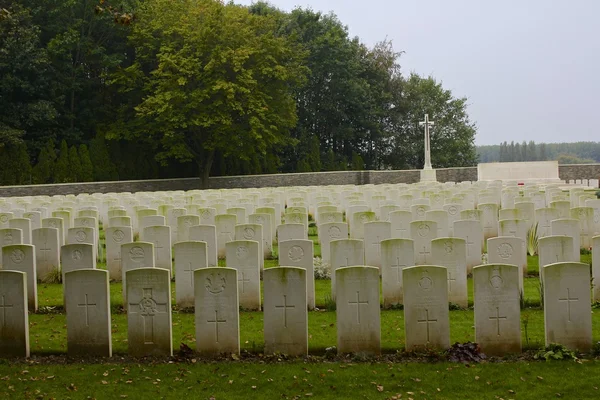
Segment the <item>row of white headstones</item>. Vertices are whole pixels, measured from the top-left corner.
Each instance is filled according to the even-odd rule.
[[[488,262],[517,265],[516,294],[496,296],[483,296],[496,305],[496,311],[500,312],[500,305],[509,298],[518,305],[526,263],[525,246],[520,225],[528,226],[533,223],[527,214],[500,208],[498,204],[488,202],[463,209],[471,203],[470,195],[477,195],[479,202],[486,201],[487,191],[498,191],[494,186],[485,189],[463,185],[449,186],[430,185],[416,189],[425,197],[416,197],[417,192],[414,188],[406,186],[380,188],[392,198],[372,193],[369,200],[360,200],[368,190],[361,193],[340,191],[336,200],[334,193],[329,193],[329,200],[318,194],[309,200],[295,192],[286,196],[280,195],[265,198],[272,201],[254,201],[257,205],[253,206],[239,197],[232,199],[239,207],[229,207],[224,210],[232,214],[218,214],[216,207],[207,207],[207,201],[216,206],[225,205],[216,199],[210,199],[210,192],[205,194],[207,199],[190,207],[178,207],[171,196],[172,205],[161,204],[155,209],[130,203],[136,196],[124,196],[121,200],[125,205],[112,205],[114,198],[105,201],[99,200],[104,196],[96,196],[95,202],[106,208],[92,206],[87,200],[71,205],[62,198],[62,205],[53,210],[51,218],[39,218],[41,223],[50,227],[33,229],[31,236],[34,245],[3,245],[3,259],[4,269],[17,270],[24,269],[30,274],[26,284],[30,288],[29,305],[35,310],[31,293],[36,293],[36,272],[41,277],[45,270],[40,268],[51,254],[55,254],[54,263],[45,264],[55,269],[58,264],[58,251],[62,234],[65,230],[67,244],[61,250],[63,278],[67,286],[69,273],[87,269],[94,270],[99,247],[97,243],[98,233],[97,217],[106,220],[109,227],[106,231],[107,263],[110,275],[116,279],[123,279],[136,269],[145,270],[147,266],[171,272],[170,240],[172,236],[171,230],[177,230],[176,238],[183,241],[175,244],[175,274],[188,279],[178,279],[177,283],[186,283],[191,290],[183,301],[178,295],[186,292],[177,284],[178,302],[182,305],[196,305],[196,311],[207,307],[197,305],[198,295],[192,277],[195,269],[216,266],[216,255],[212,266],[209,261],[209,255],[222,253],[221,247],[225,248],[228,266],[238,271],[235,279],[239,300],[234,304],[250,309],[260,309],[260,275],[257,268],[262,265],[263,255],[269,254],[272,241],[272,215],[280,215],[277,209],[282,203],[289,205],[284,214],[286,224],[277,227],[280,244],[280,265],[302,267],[307,271],[304,292],[298,288],[289,290],[304,293],[306,308],[314,308],[314,283],[312,271],[312,241],[305,240],[308,229],[308,211],[312,208],[316,209],[323,255],[330,258],[332,270],[336,271],[332,276],[332,295],[337,298],[338,330],[345,326],[338,320],[344,315],[339,293],[346,287],[336,288],[337,271],[346,266],[367,264],[376,266],[383,276],[384,304],[389,305],[404,303],[407,317],[411,314],[407,307],[410,302],[408,286],[403,282],[404,270],[409,271],[411,265],[434,264],[444,267],[446,301],[441,304],[447,304],[449,300],[466,307],[466,276],[472,267],[481,263],[481,246],[486,236],[494,236],[494,225],[501,237],[488,240]],[[162,291],[158,288],[139,288],[134,301],[129,294],[129,284],[124,284],[124,297],[129,299],[128,312],[135,319],[135,309],[142,310],[137,314],[141,322],[132,326],[143,327],[144,346],[150,353],[138,352],[131,347],[131,355],[155,354],[154,339],[146,340],[148,335],[159,331],[154,328],[155,318],[159,313],[157,306],[145,309],[139,304],[156,302],[155,294]],[[558,262],[579,262],[578,245],[574,246],[574,237],[580,238],[581,223],[578,219],[575,232],[551,232],[562,236],[551,236],[540,240],[540,271],[544,271],[547,264]],[[21,218],[8,218],[5,222],[14,227],[0,234],[3,239],[9,232],[18,240],[20,225],[21,241],[27,238],[27,227],[22,220],[28,220],[32,226],[35,217],[30,214],[48,212],[52,204],[35,204],[49,199],[32,199],[24,202],[17,199],[16,204],[11,204],[11,213],[0,214],[0,224],[4,215],[17,216],[21,213]],[[65,286],[65,304],[69,314],[69,298],[78,304],[70,309],[86,313],[70,320],[90,321],[89,314],[91,308],[80,304],[103,304],[102,299],[90,299],[90,293],[84,293],[85,300],[76,300],[88,286],[80,278],[71,290]],[[562,304],[566,298],[566,321],[571,322],[574,304],[589,304],[589,267],[587,271],[588,302],[580,288],[567,284],[566,297],[562,296],[556,290],[558,305]],[[426,344],[442,343],[441,347],[445,346],[446,340],[431,339],[431,330],[437,321],[422,322],[424,314],[435,313],[419,302],[416,306],[419,321],[407,327],[407,348],[412,348],[408,333],[413,328],[424,327],[423,336]],[[364,338],[373,337],[374,326],[380,327],[378,321],[362,339],[351,336],[349,340],[342,340],[346,336],[338,331],[338,351],[371,351],[377,347],[372,342],[365,346]],[[552,335],[546,341],[562,343],[584,349],[579,331],[556,336],[556,329],[548,330]],[[554,191],[555,195],[550,198],[550,208],[543,207],[545,212],[534,211],[535,223],[543,222],[541,217],[548,213],[552,219],[553,210],[562,210],[559,203],[568,201],[561,192]],[[497,265],[494,270],[500,275],[491,275],[488,286],[493,287],[498,281],[505,282],[510,276],[510,271],[502,276],[503,266]],[[515,228],[505,219],[499,221],[500,213],[510,211],[524,219],[514,221]],[[82,337],[81,332],[87,328],[78,327],[70,330],[79,333],[68,337],[77,337],[82,345],[95,346],[89,338]],[[4,313],[18,310],[17,299],[2,296],[3,304],[13,304],[9,307],[2,307]],[[159,265],[160,248],[169,250],[168,265]],[[379,308],[379,282],[376,289],[362,290],[366,297],[375,294]],[[530,187],[528,192],[515,204],[528,203],[528,197],[538,197]],[[571,326],[590,327],[588,337],[591,344],[591,317],[588,325],[578,319]],[[470,245],[479,258],[468,265],[467,258]],[[283,350],[276,343],[292,345],[288,339],[281,340],[280,334],[274,341],[276,351]],[[288,290],[280,293],[285,293],[283,310],[301,310],[300,306],[287,307]],[[149,242],[133,242],[133,232],[140,229],[144,240]],[[206,230],[208,238],[200,242],[193,232]],[[267,319],[267,276],[273,272],[265,274],[265,324]],[[568,215],[579,216],[581,207],[570,207]],[[592,209],[592,223],[595,210],[589,199],[577,198]],[[519,330],[519,316],[513,313],[509,318]],[[500,188],[501,198],[506,198],[505,191],[516,193],[515,188]],[[574,198],[581,197],[577,189],[570,192],[569,205]],[[349,299],[348,306],[353,304],[359,309],[366,306],[357,298],[355,304]],[[133,208],[134,222],[126,216],[128,206]],[[341,222],[344,214],[337,209],[345,209],[349,224]],[[506,322],[510,316],[498,316],[495,322]],[[283,275],[294,268],[273,269]],[[458,215],[472,220],[452,220],[452,215]],[[489,316],[485,323],[488,328],[492,326],[493,316]],[[171,220],[171,226],[153,225],[164,221]],[[162,290],[170,300],[167,278],[167,286],[163,286]],[[551,229],[563,219],[560,214],[558,221],[551,220]],[[76,228],[65,228],[68,224],[87,224]],[[576,346],[566,341],[570,336],[578,341]],[[80,208],[77,212],[78,218],[70,220],[75,208]],[[283,326],[287,326],[288,313],[284,312]],[[436,271],[435,267],[427,267],[426,274]],[[130,347],[138,342],[130,335]],[[350,332],[360,332],[360,327],[353,326]],[[302,339],[297,344],[302,348],[307,347]],[[496,343],[503,342],[504,336],[496,337]],[[303,353],[286,349],[286,353],[301,354]],[[161,203],[169,199],[156,195]],[[197,215],[176,215],[180,211]],[[357,324],[360,325],[360,311],[357,311]],[[16,206],[27,206],[22,213]],[[363,206],[371,208],[374,212],[362,210]],[[242,221],[255,223],[237,224],[238,218]],[[186,201],[195,201],[193,193]],[[478,296],[476,288],[475,304],[477,309]],[[439,231],[440,224],[449,231]],[[443,208],[438,209],[441,195]],[[332,200],[339,201],[340,207],[334,205]],[[117,250],[111,252],[111,241]],[[510,340],[511,346],[516,346],[516,340]],[[401,238],[406,233],[413,239]],[[206,322],[218,327],[220,323],[210,323],[207,318]],[[406,204],[409,195],[413,204]],[[212,221],[214,225],[198,224]],[[477,341],[485,341],[480,334]],[[99,346],[110,349],[110,339],[107,346]],[[576,270],[580,265],[571,263]],[[547,188],[544,198],[552,188]],[[448,236],[453,233],[454,238],[437,236]],[[203,290],[208,290],[207,285],[202,285]],[[87,326],[89,332],[97,331]],[[50,228],[52,221],[57,228]],[[545,288],[553,287],[545,282]],[[132,312],[131,304],[137,304]],[[441,338],[446,336],[442,328]],[[490,346],[487,352],[495,352]],[[389,221],[374,221],[378,218]],[[116,261],[111,269],[111,260]],[[447,219],[439,218],[445,214]],[[159,211],[167,215],[158,215]],[[370,271],[364,267],[361,271]],[[78,347],[69,345],[69,349]],[[348,239],[348,232],[353,239]],[[108,277],[101,279],[108,282]],[[281,311],[279,306],[274,311]],[[372,307],[376,301],[371,300]],[[486,331],[480,327],[479,332]],[[276,202],[278,196],[281,203]],[[265,336],[265,344],[269,341]],[[104,219],[101,212],[106,214]],[[426,315],[425,320],[431,319]],[[231,239],[245,239],[236,241]]]

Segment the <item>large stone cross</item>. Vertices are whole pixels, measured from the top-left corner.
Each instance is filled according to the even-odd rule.
[[[431,161],[430,138],[430,127],[434,125],[434,121],[429,121],[429,117],[428,114],[425,114],[424,121],[418,123],[420,126],[424,126],[424,146],[425,156],[424,169],[432,169]]]

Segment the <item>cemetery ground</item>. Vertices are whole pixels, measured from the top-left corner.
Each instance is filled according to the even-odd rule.
[[[404,353],[404,322],[402,309],[381,310],[382,355],[377,358],[364,359],[357,356],[336,356],[336,325],[335,304],[330,300],[331,280],[317,279],[315,285],[317,311],[309,312],[309,356],[301,359],[263,355],[263,312],[241,311],[240,316],[240,331],[241,353],[239,357],[214,360],[200,359],[195,352],[194,310],[173,309],[173,341],[176,355],[170,359],[134,359],[127,356],[127,317],[122,308],[122,285],[115,282],[110,284],[112,320],[113,357],[109,359],[73,359],[66,356],[67,336],[61,284],[39,284],[38,289],[40,312],[30,315],[31,359],[0,362],[0,394],[7,398],[140,398],[147,392],[159,398],[174,398],[185,395],[201,398],[229,399],[254,397],[269,398],[465,398],[595,398],[600,396],[600,362],[595,359],[600,351],[600,345],[596,345],[593,354],[574,361],[570,352],[556,354],[567,359],[562,361],[544,361],[544,322],[541,304],[537,256],[528,258],[528,276],[524,281],[521,321],[523,354],[481,362],[450,363],[447,354],[437,352],[410,354]],[[469,278],[469,309],[461,309],[451,306],[450,317],[451,343],[465,343],[474,341],[474,328],[472,279]],[[600,340],[600,307],[593,309],[593,332],[594,344]],[[265,260],[265,268],[278,266],[276,254],[272,259]],[[590,263],[590,254],[582,254],[582,262]],[[315,256],[321,255],[319,245],[315,243]],[[106,268],[101,262],[97,268]],[[175,286],[172,282],[173,299]]]

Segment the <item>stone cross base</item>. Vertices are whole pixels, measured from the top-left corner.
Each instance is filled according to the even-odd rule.
[[[424,169],[420,171],[420,181],[423,182],[433,182],[437,181],[436,169]]]

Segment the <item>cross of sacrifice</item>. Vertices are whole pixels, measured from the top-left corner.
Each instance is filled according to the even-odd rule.
[[[214,320],[207,320],[207,323],[214,323],[215,325],[215,333],[216,343],[220,342],[219,341],[219,323],[226,323],[227,321],[223,319],[220,320],[218,317],[218,310],[215,310],[215,316]]]
[[[250,282],[250,279],[246,278],[244,272],[241,272],[240,275],[241,279],[238,279],[238,282],[241,282],[242,289],[242,293],[245,293],[245,284],[246,282]]]
[[[431,155],[430,146],[430,127],[434,126],[434,121],[429,121],[429,115],[425,113],[424,121],[419,122],[419,126],[424,126],[424,146],[425,156],[424,165],[424,169],[432,169],[431,160],[430,153]]]
[[[567,297],[565,298],[559,298],[558,301],[561,302],[567,302],[568,317],[568,321],[571,322],[571,308],[570,303],[579,301],[579,299],[570,296],[570,290],[571,289],[567,288]]]
[[[88,300],[88,294],[85,294],[85,300],[83,304],[78,304],[78,307],[83,307],[85,308],[86,322],[86,326],[89,327],[89,309],[92,305],[94,308],[98,305],[95,303],[89,303]]]
[[[496,320],[497,328],[497,336],[500,336],[500,320],[507,320],[507,316],[501,317],[499,311],[499,307],[496,307],[496,316],[489,317],[490,320]]]
[[[418,323],[425,323],[426,325],[426,338],[428,344],[430,341],[430,323],[433,323],[439,321],[436,319],[430,319],[429,316],[428,309],[425,309],[426,314],[426,318],[424,319],[417,320]]]
[[[357,307],[357,323],[360,324],[360,306],[365,304],[367,305],[369,304],[368,300],[366,301],[360,301],[360,291],[356,291],[357,296],[357,300],[355,301],[348,301],[348,304],[351,305],[356,305]]]
[[[284,327],[287,328],[287,309],[293,309],[296,307],[293,305],[288,305],[287,302],[287,296],[285,295],[283,295],[283,305],[276,305],[275,308],[278,309],[282,309],[284,313]]]
[[[392,264],[391,267],[391,269],[397,269],[397,283],[400,283],[401,281],[402,267],[406,267],[406,265],[405,264],[401,264],[400,261],[399,257],[396,257],[396,264]]]

